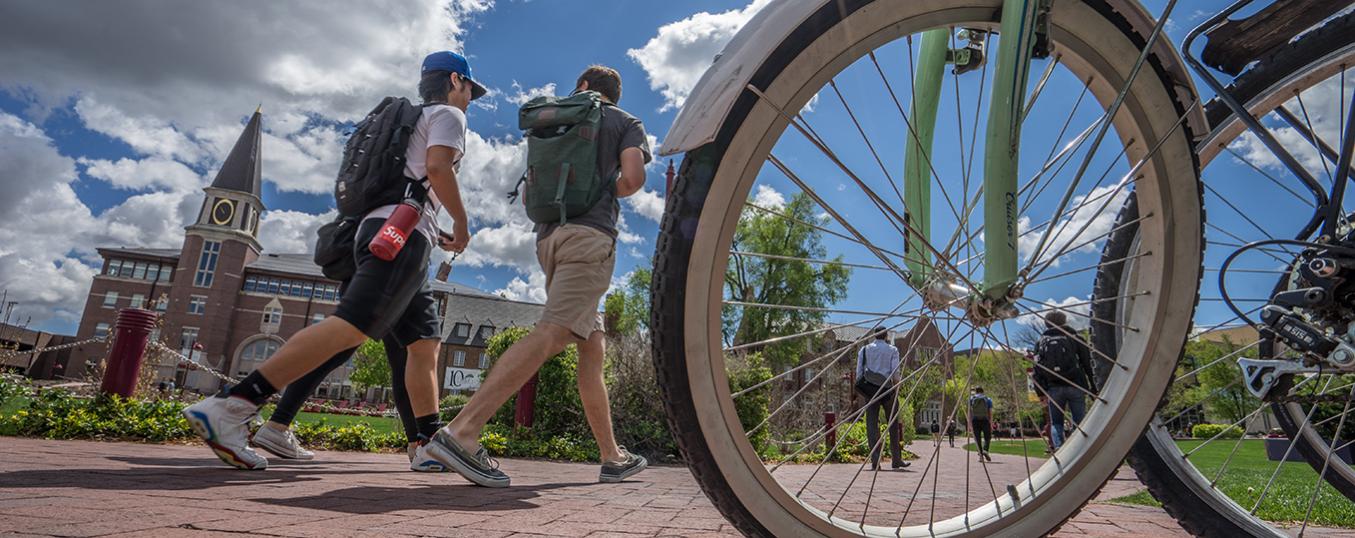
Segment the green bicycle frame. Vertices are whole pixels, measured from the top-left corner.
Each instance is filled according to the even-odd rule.
[[[1017,180],[1020,125],[1036,31],[1036,17],[1043,0],[1008,0],[1003,6],[995,71],[985,141],[984,170],[984,280],[980,292],[985,298],[997,300],[1005,297],[1017,279],[1017,211]],[[905,145],[905,200],[911,230],[907,243],[913,285],[921,287],[935,270],[931,263],[930,240],[931,148],[949,44],[949,30],[935,29],[924,32],[915,74],[911,129]]]

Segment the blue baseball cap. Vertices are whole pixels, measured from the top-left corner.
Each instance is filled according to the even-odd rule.
[[[427,55],[422,64],[421,72],[436,71],[447,71],[459,74],[471,84],[471,100],[478,99],[487,93],[487,89],[472,78],[469,63],[463,55],[450,51],[438,51]]]

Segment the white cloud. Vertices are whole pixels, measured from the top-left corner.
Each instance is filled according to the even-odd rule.
[[[526,281],[519,277],[515,277],[504,287],[493,292],[507,299],[540,303],[546,302],[545,275],[539,270],[531,272]]]
[[[617,237],[617,241],[623,244],[636,244],[644,242],[644,238],[634,233],[630,230],[625,218],[625,213],[618,214],[617,229],[618,233]]]
[[[183,163],[162,157],[151,157],[141,160],[122,158],[115,161],[81,158],[77,162],[85,167],[84,171],[88,176],[103,180],[120,189],[137,190],[157,187],[175,190],[184,190],[200,187],[203,183],[203,178]]]
[[[1307,123],[1311,123],[1312,130],[1331,147],[1338,148],[1344,118],[1340,114],[1341,106],[1347,106],[1355,92],[1355,85],[1347,84],[1343,95],[1341,91],[1341,76],[1335,76],[1303,92],[1302,106],[1297,99],[1291,99],[1283,106]],[[1310,142],[1276,115],[1271,113],[1264,121],[1274,137],[1315,177],[1324,182],[1329,182],[1329,170],[1334,169],[1334,162],[1326,162]],[[1279,172],[1284,171],[1283,165],[1251,132],[1245,132],[1228,146],[1253,165]],[[1346,78],[1355,77],[1355,68],[1346,72]]]
[[[517,81],[513,81],[511,85],[513,89],[513,95],[506,97],[507,101],[519,107],[534,98],[542,96],[552,96],[556,95],[556,83],[548,83],[540,87],[524,89]]]
[[[1070,202],[1065,216],[1056,223],[1053,234],[1047,241],[1038,263],[1045,263],[1056,256],[1051,265],[1057,267],[1068,255],[1079,252],[1099,252],[1109,232],[1113,229],[1119,208],[1123,206],[1130,194],[1129,186],[1123,186],[1109,185],[1096,188],[1086,195],[1074,197]],[[1022,257],[1028,259],[1034,252],[1047,228],[1043,228],[1027,233],[1033,224],[1028,216],[1018,218],[1018,229],[1020,234],[1018,249]]]
[[[699,79],[728,41],[763,7],[772,0],[755,0],[746,7],[718,13],[700,12],[682,20],[659,27],[656,37],[651,38],[642,48],[628,50],[627,55],[646,71],[651,88],[664,96],[665,104],[661,111],[680,107]]]
[[[313,115],[349,121],[360,117],[384,95],[412,95],[423,55],[432,50],[459,49],[468,18],[493,6],[491,1],[441,0],[395,0],[379,3],[351,0],[321,3],[261,3],[243,12],[232,3],[187,3],[169,10],[154,0],[80,5],[80,17],[68,17],[71,6],[58,2],[33,2],[8,6],[0,25],[0,72],[6,73],[0,88],[32,100],[37,107],[64,107],[74,96],[91,97],[152,128],[171,124],[181,133],[231,123],[263,102],[265,113]],[[142,145],[173,151],[176,139],[141,141]],[[289,116],[288,126],[296,125],[295,116]]]
[[[763,184],[759,184],[753,196],[753,203],[760,207],[768,209],[774,209],[784,207],[786,201],[784,195],[770,186]]]
[[[280,253],[309,253],[313,252],[317,229],[335,218],[336,212],[332,210],[323,214],[311,214],[299,211],[273,210],[262,214],[259,225],[259,240],[265,252]]]
[[[645,189],[643,189],[629,197],[622,199],[624,205],[636,214],[640,216],[658,223],[662,217],[665,207],[665,199],[658,192]]]
[[[1042,329],[1046,326],[1042,317],[1052,311],[1061,311],[1066,314],[1069,326],[1076,330],[1083,330],[1089,326],[1090,304],[1090,298],[1084,297],[1069,296],[1061,300],[1043,300],[1028,306],[1039,313],[1027,313],[1017,317],[1017,322],[1021,324]]]

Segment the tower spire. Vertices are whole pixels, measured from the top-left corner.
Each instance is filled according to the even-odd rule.
[[[216,188],[253,194],[256,198],[261,198],[261,103],[252,116],[219,170],[211,186]]]

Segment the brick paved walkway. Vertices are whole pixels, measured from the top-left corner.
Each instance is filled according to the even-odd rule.
[[[405,472],[403,455],[321,451],[314,462],[286,463],[276,459],[266,472],[245,472],[226,469],[202,447],[38,440],[0,437],[0,534],[55,536],[211,536],[238,533],[301,537],[388,536],[565,537],[648,536],[738,536],[706,499],[684,467],[657,467],[623,484],[597,484],[597,466],[520,460],[502,462],[513,477],[514,487],[498,490],[474,487],[453,476]],[[1169,516],[1156,509],[1095,503],[1066,526],[1060,536],[1098,536],[1133,533],[1145,536],[1185,536]],[[1114,479],[1105,499],[1136,490],[1137,481]]]

